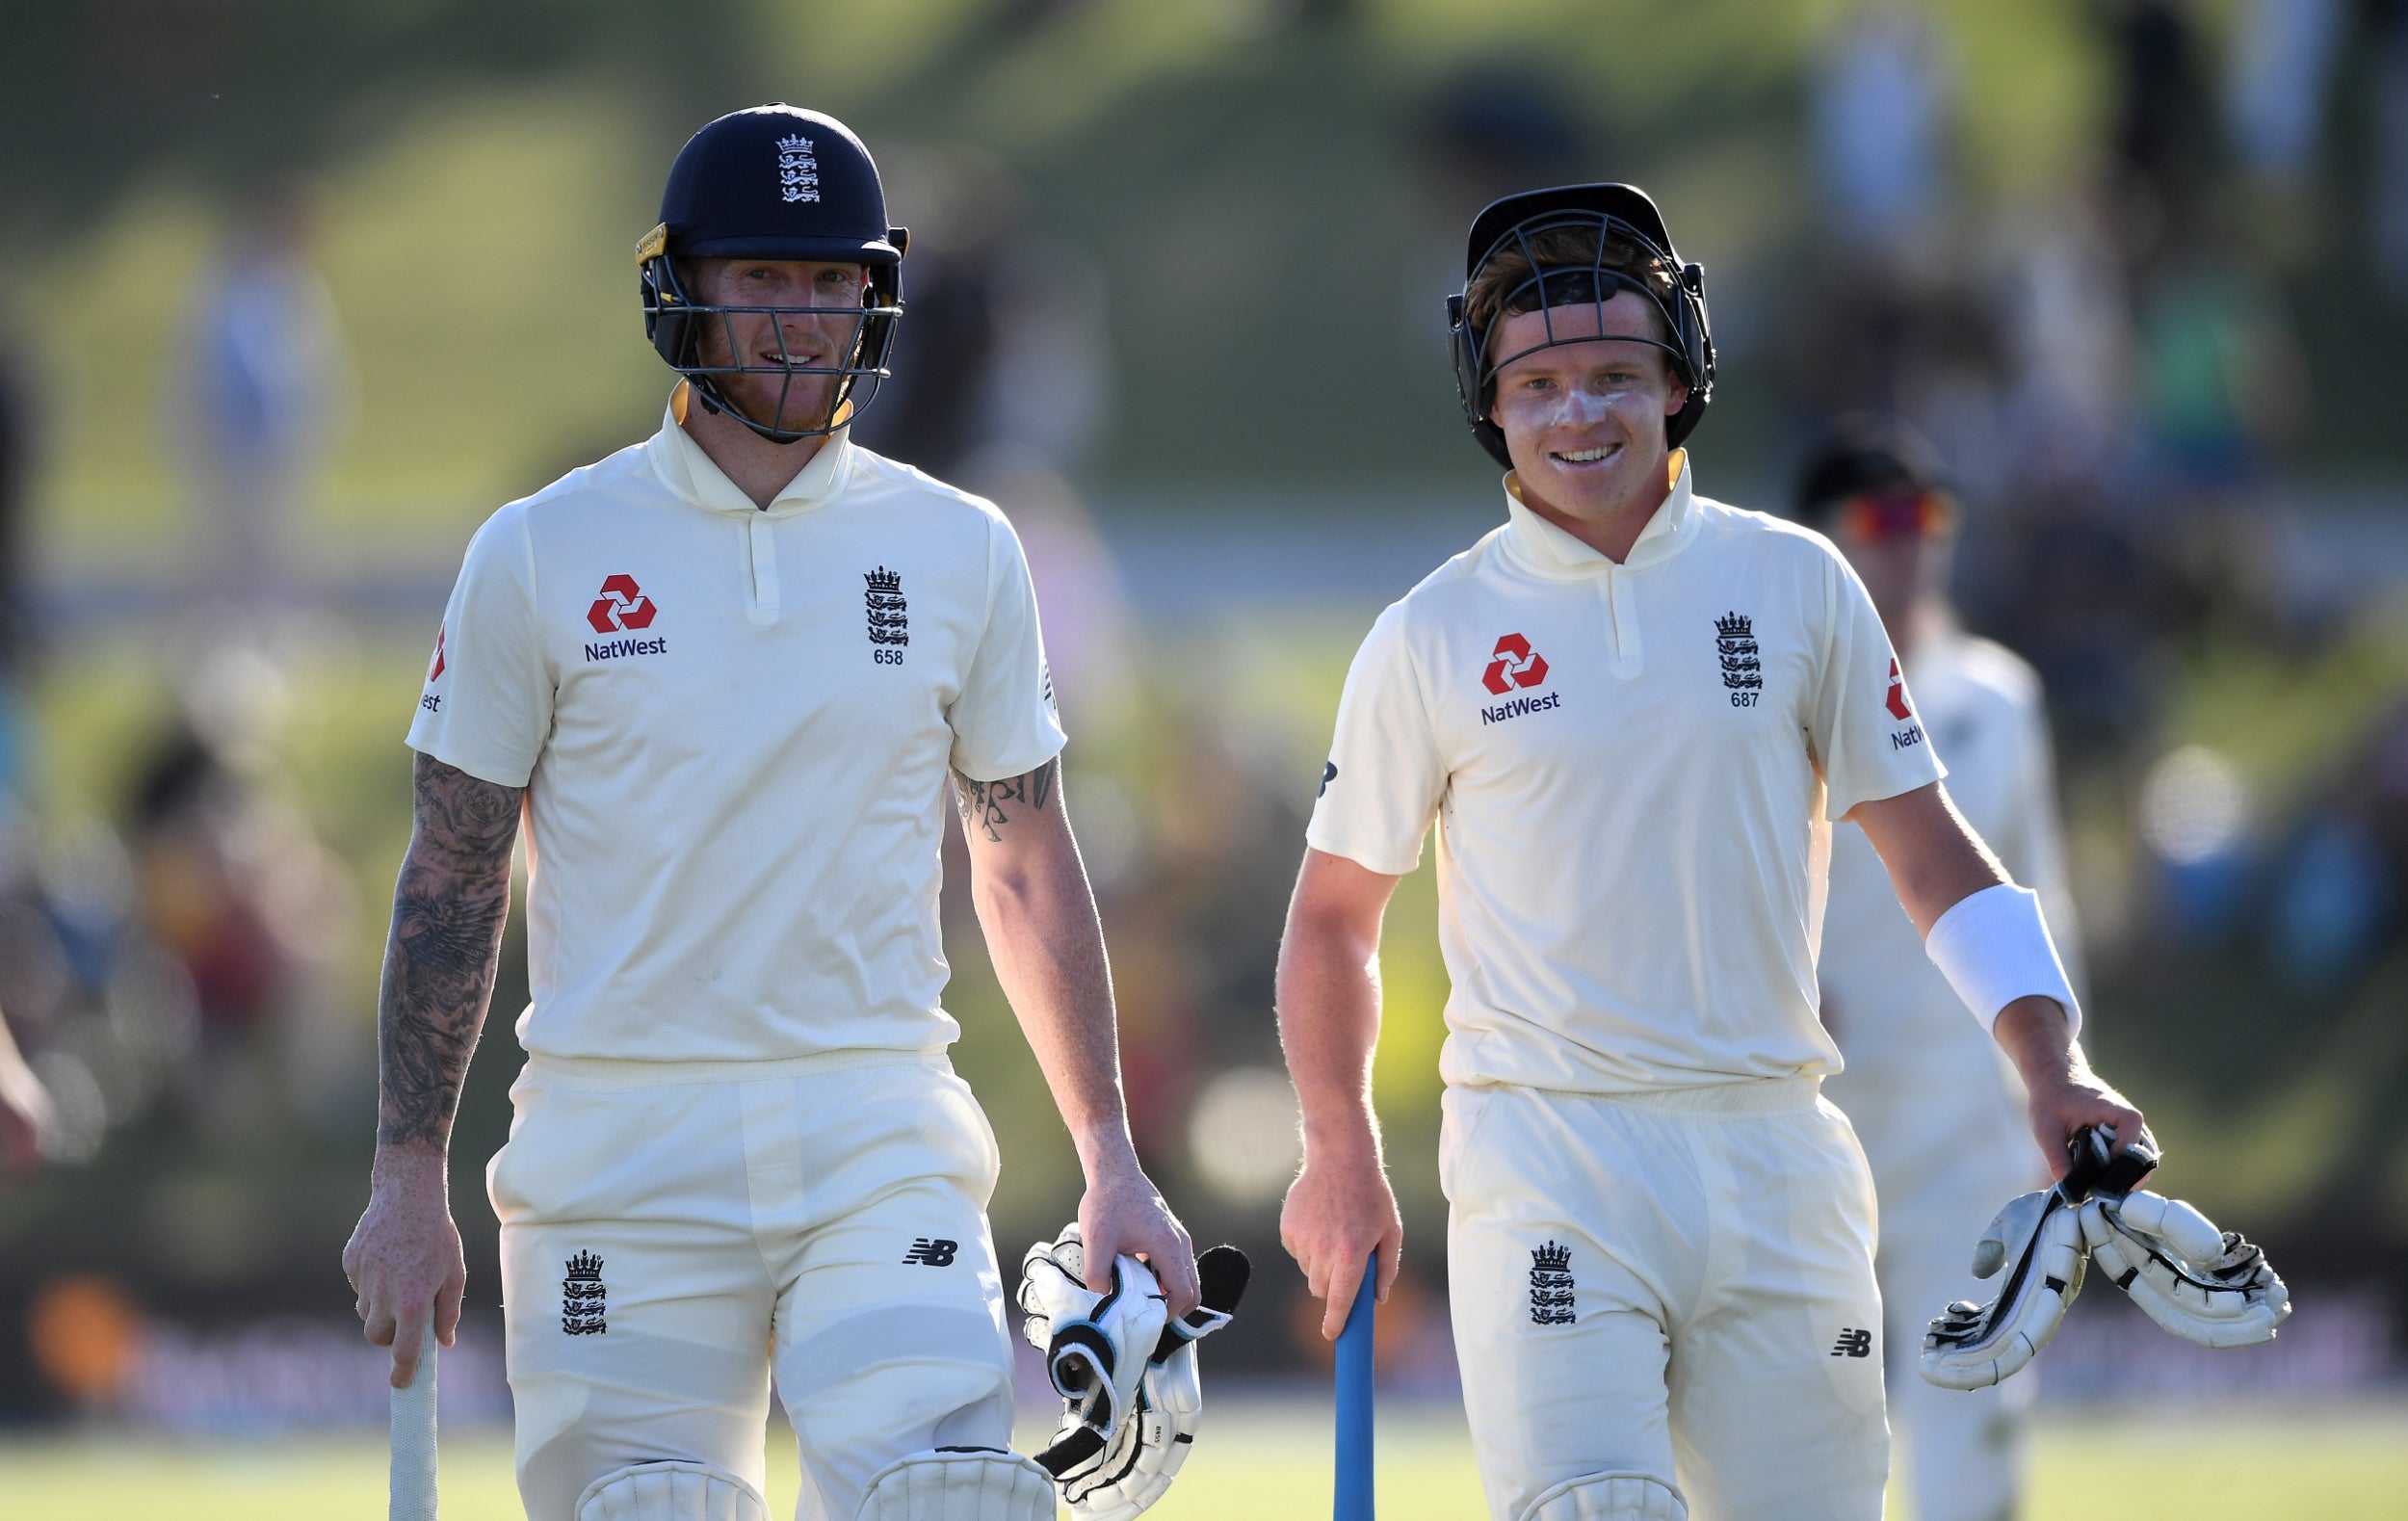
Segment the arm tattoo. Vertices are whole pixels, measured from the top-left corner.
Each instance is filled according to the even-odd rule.
[[[1011,818],[1027,811],[1043,811],[1054,791],[1059,764],[1058,756],[1029,774],[991,782],[980,782],[955,770],[954,774],[955,799],[965,830],[982,829],[990,841],[1002,841],[1001,827],[1010,822]]]
[[[386,1144],[447,1144],[454,1111],[490,996],[509,903],[510,857],[519,824],[522,789],[490,784],[422,754],[415,762],[415,826],[397,885],[379,1009],[380,1085],[379,1141]]]

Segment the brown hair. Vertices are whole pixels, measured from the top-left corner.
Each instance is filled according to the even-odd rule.
[[[1532,258],[1552,275],[1559,271],[1575,274],[1597,266],[1638,282],[1667,306],[1678,296],[1674,277],[1663,260],[1637,244],[1596,225],[1572,224],[1544,228],[1491,254],[1465,290],[1465,312],[1474,330],[1481,333],[1492,361],[1494,334],[1505,317],[1536,310],[1537,292],[1521,290],[1532,274]],[[1675,341],[1662,314],[1651,305],[1650,325],[1660,342]],[[1585,282],[1570,287],[1582,291],[1576,302],[1592,300]]]

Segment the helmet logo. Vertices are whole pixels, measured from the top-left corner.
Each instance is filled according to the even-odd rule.
[[[644,594],[633,577],[623,573],[611,575],[602,584],[600,593],[589,609],[587,619],[598,635],[623,631],[641,631],[649,627],[657,615],[657,606],[649,596]]]
[[[818,202],[821,198],[819,191],[820,176],[811,140],[795,133],[777,140],[779,179],[782,198],[785,202]]]

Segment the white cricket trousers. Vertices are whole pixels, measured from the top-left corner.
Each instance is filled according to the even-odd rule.
[[[1971,1392],[1936,1388],[1920,1377],[1920,1347],[1927,1323],[1953,1299],[1988,1300],[1999,1292],[1999,1280],[1976,1280],[1970,1268],[1975,1246],[1995,1213],[2011,1198],[2049,1182],[2024,1118],[2021,1091],[1959,1083],[1942,1097],[1932,1084],[1885,1081],[1850,1070],[1831,1085],[1832,1094],[1855,1124],[1872,1168],[1882,1223],[1876,1268],[1889,1324],[1888,1392],[1915,1521],[2005,1521],[2019,1511],[2029,1404],[2042,1377],[2038,1367],[2028,1368],[2004,1383]]]
[[[983,1112],[941,1054],[847,1053],[777,1062],[649,1063],[533,1058],[511,1090],[515,1114],[509,1141],[488,1167],[488,1193],[498,1216],[519,1486],[531,1521],[571,1521],[577,1497],[598,1476],[656,1458],[708,1461],[761,1486],[771,1376],[797,1432],[803,1475],[799,1521],[853,1521],[866,1482],[893,1459],[939,1446],[1008,1446],[1012,1425],[1012,1369],[1000,1274],[984,1215],[999,1159]]]
[[[1450,1088],[1445,1094],[1440,1174],[1450,1201],[1451,1307],[1469,1423],[1492,1518],[1515,1521],[1550,1487],[1591,1474],[1635,1471],[1680,1491],[1694,1521],[1877,1521],[1887,1471],[1871,1178],[1846,1120],[1807,1078],[1603,1096],[1508,1087]]]

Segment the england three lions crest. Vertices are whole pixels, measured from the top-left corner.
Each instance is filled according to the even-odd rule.
[[[1536,1325],[1571,1324],[1576,1319],[1574,1278],[1570,1269],[1570,1248],[1552,1240],[1531,1251],[1532,1265],[1529,1277],[1530,1320]]]
[[[820,201],[820,177],[812,141],[798,133],[777,139],[778,157],[777,164],[781,197],[786,203]]]
[[[1751,616],[1731,611],[1715,620],[1715,645],[1720,677],[1734,707],[1755,707],[1765,685],[1760,644],[1753,634]]]
[[[607,1330],[607,1291],[601,1277],[603,1259],[589,1251],[581,1251],[566,1261],[563,1291],[562,1327],[564,1334],[573,1336],[605,1334]]]

